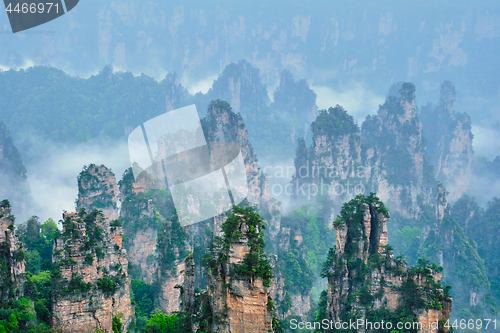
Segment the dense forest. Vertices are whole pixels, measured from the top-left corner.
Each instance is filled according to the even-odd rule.
[[[498,269],[499,247],[494,243],[500,231],[500,199],[492,197],[485,206],[470,195],[468,184],[473,174],[488,173],[494,181],[500,177],[498,157],[492,161],[473,155],[470,117],[454,110],[455,89],[449,80],[442,84],[440,103],[419,108],[414,100],[419,88],[410,82],[393,84],[384,103],[360,125],[341,105],[317,111],[315,94],[304,80],[295,80],[290,72],[283,71],[271,102],[258,70],[244,60],[226,67],[207,94],[190,95],[173,73],[158,82],[148,76],[114,71],[108,66],[86,80],[49,67],[35,67],[25,70],[0,72],[0,109],[2,153],[0,168],[17,190],[17,197],[3,192],[2,211],[2,252],[0,332],[53,332],[63,329],[54,318],[65,315],[65,304],[84,304],[81,318],[109,318],[97,331],[124,332],[212,332],[228,325],[248,325],[234,320],[231,310],[238,307],[227,294],[241,300],[259,290],[263,307],[251,310],[270,320],[260,323],[275,332],[289,331],[293,321],[351,318],[359,315],[355,307],[366,308],[365,318],[414,321],[436,310],[442,320],[499,318],[500,284]],[[124,142],[134,128],[162,113],[190,104],[196,104],[208,142],[219,138],[239,144],[244,155],[251,198],[229,212],[190,227],[181,227],[169,190],[148,190],[148,179],[136,179],[128,167],[118,181],[112,171],[100,164],[87,164],[77,178],[76,210],[42,221],[35,215],[25,221],[15,220],[10,208],[21,200],[30,203],[25,164],[35,165],[42,152],[32,138],[39,138],[51,144],[107,143]],[[263,173],[261,159],[270,162],[294,161],[295,174],[285,181],[295,189],[286,203],[274,200],[272,177]],[[343,272],[350,294],[338,293],[342,305],[336,308],[332,299]],[[379,305],[394,292],[402,301],[399,308]],[[330,191],[350,183],[363,188],[364,193]],[[300,188],[328,189],[311,195],[301,194]],[[375,283],[368,275],[378,271],[385,279]],[[336,247],[345,230],[345,250]],[[393,280],[403,283],[393,290],[386,281]],[[389,242],[382,246],[382,232]],[[364,216],[371,216],[370,229]],[[104,311],[110,303],[116,310]],[[449,313],[449,296],[454,302]],[[114,305],[119,298],[122,308]],[[237,93],[234,82],[240,82]]]

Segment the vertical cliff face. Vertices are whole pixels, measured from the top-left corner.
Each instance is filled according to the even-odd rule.
[[[107,218],[113,220],[118,218],[118,210],[117,206],[118,190],[116,179],[114,174],[107,168],[104,165],[98,166],[94,164],[84,167],[84,168],[78,177],[78,198],[76,204],[78,210],[82,208],[89,212],[95,209],[101,210]]]
[[[208,142],[229,142],[238,144],[240,146],[245,165],[247,178],[249,186],[249,194],[246,199],[252,204],[260,205],[261,209],[274,213],[272,215],[279,215],[280,207],[274,200],[270,198],[267,186],[267,180],[264,174],[260,171],[256,156],[248,137],[244,122],[240,115],[234,113],[230,105],[224,101],[219,100],[211,102],[208,108],[207,115],[205,122],[205,130]],[[272,217],[279,220],[276,216]]]
[[[120,317],[126,329],[134,318],[134,309],[131,303],[130,294],[130,278],[127,273],[128,262],[126,252],[122,247],[123,230],[119,221],[111,221],[97,210],[87,213],[82,208],[78,213],[72,212],[63,214],[63,234],[54,244],[53,263],[58,266],[60,274],[54,278],[52,323],[72,332],[85,332],[93,328],[98,328],[107,332],[112,332],[112,322],[114,317]]]
[[[208,297],[211,311],[212,331],[222,333],[267,332],[272,331],[273,325],[272,305],[268,288],[271,284],[272,270],[270,265],[262,251],[264,246],[262,224],[261,218],[250,208],[246,209],[235,207],[234,212],[222,225],[222,237],[216,237],[212,244],[210,253],[205,259],[205,264],[208,271]]]
[[[16,300],[23,296],[24,289],[23,284],[26,279],[22,276],[26,273],[25,269],[24,253],[21,245],[14,232],[14,217],[11,213],[11,207],[8,200],[3,200],[0,204],[0,301]]]
[[[421,194],[425,203],[430,201],[430,184],[424,184],[426,170],[424,161],[425,143],[422,138],[422,126],[417,116],[415,100],[415,86],[411,83],[403,83],[399,92],[401,97],[388,96],[385,103],[381,105],[376,116],[368,116],[362,125],[361,133],[362,149],[362,162],[372,170],[370,182],[371,191],[376,192],[382,200],[391,204],[393,209],[398,211],[408,218],[417,216],[419,209],[417,202],[417,195]]]
[[[124,245],[127,251],[130,262],[131,272],[134,278],[140,279],[150,284],[156,281],[159,285],[156,305],[165,313],[169,314],[182,309],[182,301],[181,292],[187,270],[184,262],[189,248],[187,228],[182,228],[179,223],[171,197],[166,190],[147,190],[149,179],[140,176],[135,182],[132,170],[128,168],[119,183],[120,195],[122,202],[120,215],[124,225],[126,238]],[[185,290],[190,290],[187,286]]]
[[[190,278],[186,279],[186,275],[190,268],[186,266],[185,258],[187,257],[189,246],[188,242],[189,237],[186,231],[187,227],[183,228],[178,221],[176,215],[163,223],[159,233],[157,250],[159,265],[157,274],[160,285],[160,291],[158,297],[159,307],[167,313],[170,313],[182,310],[182,295],[180,286],[183,286],[188,294],[194,292],[194,285],[191,284]]]
[[[266,104],[269,104],[269,99],[266,88],[261,82],[260,78],[259,69],[252,67],[246,60],[242,60],[235,64],[231,64],[226,67],[218,79],[214,82],[212,87],[207,94],[212,99],[219,99],[227,101],[232,106],[235,113],[240,113],[244,119],[251,119],[261,112]]]
[[[140,279],[150,284],[153,283],[158,266],[157,255],[157,250],[158,227],[155,223],[155,214],[153,201],[152,197],[145,195],[148,186],[146,177],[141,177],[135,182],[134,177],[131,167],[124,172],[122,179],[119,183],[120,199],[121,203],[120,218],[123,222],[125,234],[124,247],[127,251],[130,264],[133,272],[132,277]]]
[[[127,329],[134,317],[134,311],[130,298],[130,278],[127,272],[128,264],[127,253],[123,246],[123,230],[121,222],[116,219],[118,215],[116,204],[118,191],[114,174],[104,166],[89,165],[85,167],[78,177],[79,191],[77,203],[78,212],[63,213],[63,235],[54,242],[53,263],[58,266],[60,274],[55,277],[54,283],[52,323],[73,332],[84,332],[91,328],[98,328],[111,333],[113,317],[120,317]]]
[[[473,205],[467,206],[469,199],[465,198],[458,200],[454,207],[455,211],[460,207],[461,212],[455,212],[452,216],[447,197],[447,193],[441,184],[439,183],[435,198],[435,220],[423,229],[422,245],[419,250],[420,255],[428,260],[436,262],[443,266],[443,273],[447,283],[453,286],[451,292],[456,313],[494,313],[498,311],[493,296],[495,292],[491,288],[497,279],[496,275],[488,276],[488,268],[492,267],[490,262],[482,259],[489,257],[483,252],[478,252],[486,248],[490,249],[491,245],[476,246],[482,243],[488,244],[488,241],[478,239],[476,235],[494,235],[495,233],[492,223],[478,223],[481,211]],[[479,231],[472,230],[468,224],[474,225]],[[491,220],[497,220],[497,216]]]
[[[454,85],[449,81],[445,81],[441,86],[440,102],[436,106],[428,105],[422,108],[422,113],[421,117],[425,134],[428,139],[428,154],[436,172],[436,178],[443,183],[449,192],[449,199],[454,202],[463,195],[468,187],[471,172],[472,154],[473,156],[471,124],[468,114],[456,112],[454,107],[456,94]]]
[[[419,322],[423,326],[418,332],[438,332],[449,317],[451,310],[451,299],[446,288],[441,287],[441,268],[435,265],[430,265],[426,262],[420,262],[417,267],[407,268],[404,259],[394,258],[391,248],[387,244],[387,229],[386,225],[389,215],[382,202],[372,195],[368,197],[359,196],[345,204],[340,215],[335,221],[337,236],[335,247],[330,250],[327,261],[323,267],[322,275],[328,278],[328,289],[326,314],[328,319],[341,322],[356,318],[370,322],[391,321],[395,327],[397,321]],[[363,326],[357,326],[355,332],[369,332],[374,330]]]
[[[27,172],[20,154],[17,148],[14,146],[13,141],[5,125],[0,121],[0,198],[5,198],[9,200],[13,206],[12,209],[15,215],[23,220],[28,217],[27,209],[29,208],[32,201],[29,188],[27,181]]]
[[[338,105],[328,110],[322,110],[311,126],[313,134],[313,142],[310,153],[306,150],[304,141],[299,141],[295,163],[295,174],[293,180],[294,194],[297,199],[310,199],[319,196],[327,196],[331,202],[331,212],[338,212],[342,203],[352,198],[356,192],[361,193],[364,186],[364,170],[361,166],[361,144],[358,127],[354,122],[352,116],[348,115],[345,109]]]
[[[306,137],[311,122],[315,120],[317,111],[316,100],[316,95],[314,91],[309,88],[309,86],[305,80],[295,81],[293,76],[290,71],[284,70],[280,77],[280,82],[274,93],[274,106],[280,115],[286,119],[296,119],[296,121],[291,124],[290,131],[292,142],[295,142],[295,136]]]

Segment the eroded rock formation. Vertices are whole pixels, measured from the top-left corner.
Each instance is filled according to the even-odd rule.
[[[224,235],[215,239],[212,248],[211,257],[207,265],[208,273],[208,286],[207,290],[211,311],[212,324],[211,331],[225,333],[240,333],[249,332],[262,333],[272,331],[272,313],[269,302],[270,298],[269,290],[271,274],[271,267],[263,255],[261,246],[263,245],[262,232],[262,221],[259,216],[254,213],[249,214],[249,210],[238,209],[223,225]]]
[[[123,246],[123,233],[122,223],[118,220],[117,199],[118,191],[115,176],[108,168],[91,164],[85,167],[78,177],[79,191],[77,203],[78,212],[68,212],[63,214],[63,233],[54,243],[53,261],[59,268],[60,275],[55,278],[55,290],[53,298],[52,324],[71,332],[84,332],[91,328],[97,328],[111,333],[113,317],[119,317],[126,329],[135,316],[130,297],[130,278],[127,271],[128,265],[127,253]]]
[[[420,322],[422,326],[421,332],[438,332],[438,329],[443,329],[443,323],[449,318],[452,301],[448,294],[448,289],[441,286],[442,268],[421,261],[416,267],[407,268],[404,260],[393,256],[391,248],[387,244],[387,223],[389,215],[383,204],[373,195],[367,197],[359,196],[344,205],[341,213],[335,224],[337,235],[335,247],[330,250],[327,263],[322,274],[328,278],[327,315],[328,319],[338,322],[344,322],[356,318],[371,322],[393,320],[397,316],[402,321]],[[369,332],[374,331],[358,325],[357,332]],[[396,315],[389,317],[387,311]]]
[[[24,294],[24,273],[26,273],[26,266],[22,247],[17,237],[14,232],[14,217],[11,213],[11,207],[8,200],[3,200],[0,204],[0,291],[0,301],[15,300],[19,299]]]
[[[234,63],[226,66],[223,72],[218,79],[214,82],[212,87],[207,94],[211,100],[219,99],[228,101],[236,113],[240,113],[244,119],[255,117],[269,101],[266,88],[261,82],[259,70],[251,65],[246,60],[240,60],[237,65]]]
[[[471,172],[472,155],[473,155],[472,141],[473,137],[471,130],[471,121],[467,114],[455,111],[455,99],[456,93],[454,85],[449,81],[444,81],[441,87],[440,102],[435,106],[428,104],[422,108],[422,121],[425,134],[428,139],[428,152],[431,162],[435,169],[437,179],[442,182],[449,192],[449,199],[454,202],[461,197],[468,189]]]
[[[83,208],[89,212],[94,209],[98,209],[102,211],[106,217],[113,220],[118,218],[118,210],[117,206],[118,190],[116,179],[112,171],[103,165],[99,166],[91,164],[88,166],[84,167],[78,178],[78,189],[77,210]]]
[[[422,126],[418,118],[415,100],[415,86],[409,82],[401,84],[400,97],[388,96],[384,104],[380,106],[376,116],[368,116],[362,125],[361,133],[362,151],[362,162],[371,170],[370,181],[371,191],[376,193],[384,202],[390,203],[392,208],[407,217],[416,217],[419,211],[417,195],[422,195],[423,201],[427,203],[431,202],[430,195],[430,184],[424,184],[426,170],[424,160],[425,145],[422,136]]]
[[[0,121],[0,198],[9,200],[12,207],[12,213],[19,219],[23,220],[28,218],[29,211],[33,203],[27,180],[27,171],[25,167],[20,152],[14,144],[9,132],[3,122]]]
[[[131,303],[130,296],[130,278],[127,273],[128,262],[126,252],[122,247],[123,230],[118,220],[111,221],[97,210],[87,213],[82,209],[78,212],[64,213],[63,218],[63,234],[54,244],[53,262],[59,267],[60,276],[55,277],[53,300],[52,323],[70,332],[85,332],[92,328],[98,328],[107,332],[112,332],[112,323],[113,317],[120,317],[126,329],[134,318],[134,308]]]

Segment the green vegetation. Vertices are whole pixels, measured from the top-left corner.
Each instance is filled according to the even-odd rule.
[[[154,297],[155,295],[153,286],[141,280],[135,279],[131,279],[131,299],[133,304],[135,304],[136,326],[139,329],[146,326],[147,321],[154,309]]]
[[[135,76],[131,73],[112,73],[111,66],[106,66],[98,74],[86,79],[71,76],[55,68],[37,66],[23,70],[2,72],[0,101],[3,106],[0,113],[1,119],[8,120],[6,124],[12,133],[20,134],[34,134],[39,137],[57,142],[84,142],[93,140],[108,141],[121,139],[127,136],[126,128],[134,128],[148,120],[164,112],[166,107],[165,92],[169,90],[175,107],[184,106],[190,99],[185,89],[175,83],[177,79],[176,74],[169,74],[159,82],[148,76]]]
[[[105,292],[110,293],[115,293],[118,288],[120,288],[120,282],[122,282],[119,276],[103,276],[102,278],[98,279],[97,283],[97,287]]]
[[[184,260],[188,254],[186,243],[189,236],[179,223],[177,215],[174,215],[170,220],[163,223],[158,239],[158,243],[157,250],[160,254],[159,259],[159,263],[161,270],[165,273],[174,269],[176,260]]]
[[[112,318],[112,327],[113,333],[123,333],[123,324],[120,319],[124,316],[122,314],[118,314]]]
[[[285,279],[285,289],[292,294],[303,293],[308,293],[320,271],[320,267],[319,263],[325,260],[325,255],[331,245],[335,240],[335,233],[327,226],[322,217],[317,214],[315,207],[310,207],[305,211],[306,207],[303,209],[297,209],[291,212],[282,218],[282,227],[290,228],[290,247],[288,251],[281,250],[278,256],[279,260],[278,263],[281,271]],[[300,235],[303,238],[300,244],[296,239],[296,235]]]
[[[326,110],[321,110],[315,121],[311,125],[312,130],[315,137],[321,135],[326,135],[330,139],[332,139],[342,135],[348,135],[360,132],[359,131],[359,127],[354,121],[353,117],[347,113],[347,111],[340,106],[336,106],[335,108],[329,108],[327,112]]]
[[[386,98],[385,103],[380,106],[378,115],[374,116],[368,116],[362,125],[362,137],[367,139],[363,141],[363,152],[367,152],[372,147],[376,153],[370,161],[366,161],[367,155],[362,156],[364,162],[368,162],[375,166],[378,156],[383,156],[383,167],[387,174],[386,176],[389,183],[396,185],[408,185],[417,181],[415,177],[416,173],[414,166],[413,157],[417,154],[424,154],[426,142],[424,135],[420,135],[419,121],[417,115],[401,123],[397,117],[403,115],[405,111],[403,107],[404,102],[410,102],[414,100],[414,96],[415,86],[411,83],[401,83],[400,98],[391,95]],[[410,203],[411,199],[407,195],[404,199],[406,203]]]
[[[368,196],[359,195],[344,204],[334,223],[336,230],[345,232],[346,241],[343,253],[336,252],[336,248],[331,248],[321,270],[321,276],[327,278],[332,292],[339,292],[337,301],[339,314],[342,321],[355,320],[359,312],[352,303],[356,302],[366,310],[366,320],[372,322],[391,321],[394,326],[397,322],[418,321],[417,311],[421,309],[442,309],[442,304],[449,298],[450,286],[443,287],[440,281],[435,281],[433,274],[441,273],[443,268],[422,259],[417,260],[417,266],[405,269],[406,261],[401,257],[393,259],[393,248],[387,244],[380,252],[378,242],[364,238],[365,233],[364,216],[366,203],[370,210],[372,218],[371,223],[373,232],[373,227],[378,224],[376,213],[381,213],[389,218],[389,214],[383,203],[372,193]],[[402,294],[401,300],[397,309],[389,309],[382,307],[375,310],[372,306],[374,301],[382,298],[385,292],[383,287],[388,287]],[[316,312],[316,320],[327,318],[326,307],[326,292],[322,292]],[[374,271],[386,272],[379,282],[380,288],[374,292],[370,291]],[[404,280],[401,287],[394,286],[386,279],[400,277]],[[366,265],[364,261],[364,255],[368,256]],[[344,281],[348,281],[348,286],[346,291]],[[379,331],[391,333],[388,329]],[[417,278],[420,283],[416,283]]]
[[[55,238],[59,236],[60,232],[55,222],[51,219],[48,219],[45,223],[40,223],[38,217],[33,216],[26,222],[17,227],[17,234],[20,240],[24,245],[27,268],[32,274],[37,274],[41,271],[50,270],[53,268],[52,263],[52,249]]]
[[[166,315],[159,311],[158,314],[153,314],[148,321],[146,326],[141,331],[141,333],[185,333],[191,331],[190,325],[190,321],[185,319],[185,313],[175,313],[171,315]]]
[[[0,310],[0,332],[16,333],[27,332],[49,332],[49,327],[44,323],[37,324],[35,310],[31,301],[27,298],[22,297],[18,301],[12,300],[2,302]]]
[[[223,237],[215,236],[211,244],[209,250],[209,254],[205,255],[203,259],[203,266],[211,270],[213,275],[226,274],[221,265],[226,265],[232,241],[237,242],[241,237],[245,237],[239,228],[242,221],[246,226],[246,235],[250,249],[249,253],[246,254],[241,264],[233,264],[231,270],[237,277],[250,279],[261,278],[265,286],[271,286],[272,270],[267,257],[263,251],[265,246],[263,232],[265,227],[262,218],[256,213],[252,207],[245,208],[236,206],[233,208],[232,213],[222,225]]]

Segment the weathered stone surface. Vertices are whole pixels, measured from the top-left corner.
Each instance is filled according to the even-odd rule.
[[[121,226],[110,226],[110,221],[99,213],[88,214],[71,212],[63,214],[64,224],[63,236],[55,241],[53,260],[61,273],[56,282],[53,297],[52,323],[69,332],[86,332],[90,329],[98,328],[107,332],[112,332],[112,317],[120,315],[126,329],[134,318],[134,308],[131,303],[130,294],[130,278],[127,273],[128,262],[125,250],[121,248],[123,232]],[[104,283],[110,280],[114,281],[115,286],[102,287]],[[89,246],[91,239],[97,242]],[[75,283],[77,279],[81,279],[81,283]],[[96,238],[96,232],[102,236]],[[91,229],[92,237],[88,236]],[[86,288],[82,283],[87,284]]]
[[[156,250],[157,248],[157,242],[158,232],[155,228],[147,227],[145,228],[136,230],[134,235],[127,250],[129,261],[140,268],[141,272],[140,276],[138,278],[150,284],[153,283],[158,266],[158,262],[156,258],[157,254]]]
[[[161,286],[160,292],[158,296],[159,306],[164,312],[169,314],[177,311],[181,311],[181,289],[180,287],[184,285],[185,268],[185,264],[186,263],[182,262],[176,265],[175,270],[170,271],[160,275],[161,281]]]
[[[78,189],[77,210],[83,208],[89,212],[93,209],[98,209],[102,211],[106,217],[112,220],[119,218],[117,205],[118,189],[115,176],[112,171],[103,165],[99,166],[91,164],[85,167],[78,177]]]
[[[194,259],[192,253],[185,258],[184,274],[184,278],[183,283],[181,289],[181,311],[191,312],[194,310],[195,300],[195,268]]]
[[[212,331],[222,333],[244,333],[249,332],[262,333],[271,331],[271,323],[272,317],[267,308],[269,289],[263,285],[263,280],[260,278],[244,279],[235,275],[231,270],[231,265],[241,263],[246,254],[250,252],[247,235],[248,228],[242,218],[237,229],[244,235],[237,241],[231,242],[228,260],[220,268],[216,276],[208,269],[208,295],[213,317],[213,322]]]
[[[106,167],[91,164],[83,169],[78,178],[79,191],[77,203],[78,212],[68,212],[63,214],[63,234],[54,243],[53,261],[59,267],[60,275],[56,280],[53,300],[52,323],[69,332],[84,332],[98,328],[107,332],[112,332],[112,319],[116,316],[120,316],[126,330],[135,316],[130,297],[130,278],[127,272],[128,265],[127,252],[123,247],[123,229],[118,219],[117,199],[118,195],[117,183],[113,173]]]
[[[436,106],[428,105],[422,108],[422,119],[425,134],[428,139],[428,152],[432,163],[436,172],[436,178],[443,183],[445,187],[449,192],[449,199],[454,202],[461,197],[468,189],[471,173],[471,167],[473,151],[472,142],[473,136],[471,130],[471,122],[469,116],[464,113],[455,112],[455,101],[456,93],[454,85],[449,81],[444,81],[441,87],[440,101]]]
[[[404,261],[396,260],[391,251],[387,249],[387,229],[386,224],[388,217],[382,208],[380,202],[374,201],[369,203],[357,202],[356,213],[346,217],[346,221],[338,221],[335,226],[337,233],[335,252],[332,258],[332,265],[328,272],[328,286],[327,311],[329,319],[338,322],[346,319],[346,314],[365,320],[368,312],[384,308],[394,311],[405,305],[405,297],[403,285],[408,285],[408,280],[413,280],[416,285],[413,297],[418,296],[423,300],[424,307],[414,308],[414,313],[423,328],[420,332],[438,332],[438,327],[434,327],[436,322],[449,319],[451,309],[451,298],[447,298],[442,289],[431,286],[442,279],[442,273],[426,268],[412,272],[406,268]],[[430,294],[438,294],[441,299],[439,305],[435,305],[435,298]],[[362,302],[360,292],[364,287],[369,296],[365,295]],[[361,224],[355,220],[356,216],[362,216]],[[364,263],[364,268],[358,263]],[[366,332],[362,328],[359,332]],[[357,295],[354,299],[351,295]]]
[[[430,185],[424,183],[424,161],[425,145],[422,138],[422,125],[418,117],[414,93],[415,87],[410,83],[403,83],[399,98],[392,96],[388,97],[385,104],[380,106],[376,116],[368,116],[363,124],[361,132],[361,141],[364,147],[362,153],[363,163],[369,172],[369,181],[372,192],[376,192],[379,198],[383,201],[391,204],[391,208],[401,213],[406,217],[417,217],[419,210],[417,195],[422,195],[424,203],[430,203]]]
[[[0,203],[0,284],[0,300],[4,301],[7,300],[18,299],[23,296],[24,290],[23,285],[25,281],[26,265],[25,261],[21,255],[22,251],[22,247],[17,237],[14,232],[14,217],[11,213],[11,209],[9,201],[5,200]]]

